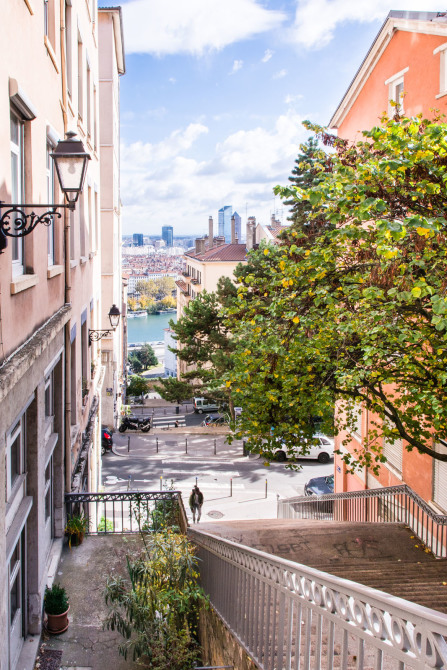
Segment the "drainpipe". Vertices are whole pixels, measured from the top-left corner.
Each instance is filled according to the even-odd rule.
[[[65,411],[64,415],[65,423],[64,437],[65,455],[65,490],[67,493],[71,492],[71,351],[70,328],[70,319],[65,325],[65,372],[64,376],[65,382]],[[62,109],[64,129],[64,136],[68,129],[67,114],[67,85],[65,41],[65,0],[60,0],[60,27],[62,102]],[[71,276],[70,259],[71,255],[70,248],[70,214],[66,207],[64,211],[63,219],[64,223],[65,287],[65,305],[71,304]]]

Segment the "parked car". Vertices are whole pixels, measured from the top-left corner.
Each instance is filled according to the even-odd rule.
[[[211,401],[204,398],[195,397],[193,405],[194,407],[194,412],[199,414],[217,411],[220,409],[217,404]]]
[[[306,496],[329,494],[334,492],[334,476],[332,473],[331,475],[318,477],[310,479],[304,486],[304,492]]]
[[[333,457],[334,447],[334,441],[332,438],[322,435],[315,435],[313,439],[313,444],[309,445],[308,453],[304,454],[297,454],[293,447],[289,447],[282,442],[281,446],[274,452],[276,457],[280,461],[285,461],[289,458],[294,458],[313,459],[317,460],[321,463],[327,463]],[[304,445],[306,442],[304,439]]]
[[[201,425],[203,426],[207,426],[222,425],[228,423],[228,420],[226,416],[220,415],[206,415],[205,419],[203,420]]]
[[[103,427],[101,430],[102,434],[101,439],[101,454],[104,455],[107,451],[111,451],[112,449],[113,443],[113,439],[112,434],[108,429]]]

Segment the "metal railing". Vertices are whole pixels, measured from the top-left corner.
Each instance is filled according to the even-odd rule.
[[[405,523],[414,533],[439,559],[447,556],[447,516],[438,514],[407,485],[402,485],[377,489],[329,494],[318,496],[301,496],[278,501],[277,518],[327,520],[361,522]]]
[[[200,579],[213,607],[242,646],[262,670],[313,670],[338,668],[362,670],[447,668],[447,615],[435,611],[362,585],[225,540],[201,531],[189,529],[188,535],[198,548]]]
[[[151,530],[156,530],[162,524],[177,525],[182,532],[186,532],[188,523],[180,491],[127,491],[125,492],[95,493],[89,492],[65,494],[65,501],[67,518],[77,515],[82,514],[88,519],[87,534],[117,533],[137,533],[142,526]]]

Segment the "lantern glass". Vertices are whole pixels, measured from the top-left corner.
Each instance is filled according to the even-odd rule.
[[[120,312],[116,305],[114,304],[111,308],[108,315],[112,329],[116,329],[119,323],[120,317]]]
[[[74,206],[83,187],[87,169],[88,162],[90,158],[89,154],[84,151],[82,141],[74,139],[74,133],[67,133],[67,139],[59,142],[55,150],[51,155],[54,161],[60,186],[66,197],[69,204]]]

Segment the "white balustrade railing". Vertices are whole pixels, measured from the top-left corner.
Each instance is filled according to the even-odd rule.
[[[200,579],[213,607],[245,650],[262,670],[318,670],[323,669],[390,670],[447,668],[447,615],[435,611],[356,583],[193,529],[188,529],[189,538],[196,544],[200,563]]]

